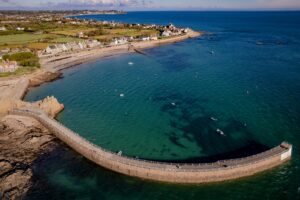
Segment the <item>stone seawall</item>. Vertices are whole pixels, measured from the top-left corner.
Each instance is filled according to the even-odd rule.
[[[24,110],[17,109],[10,112],[12,114],[29,116],[34,118],[41,122],[44,126],[50,129],[55,135],[57,137],[73,149],[88,159],[97,164],[113,171],[127,175],[144,179],[175,183],[199,183],[216,182],[239,178],[248,176],[270,169],[287,161],[291,158],[292,150],[292,146],[286,143],[282,143],[281,145],[260,154],[239,159],[228,160],[224,160],[213,163],[189,164],[155,162],[131,158],[113,153],[91,143],[74,132],[53,119],[49,118],[46,114],[39,110],[28,109]]]

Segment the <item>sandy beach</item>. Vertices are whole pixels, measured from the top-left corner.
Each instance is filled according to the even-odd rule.
[[[203,34],[199,32],[191,31],[186,34],[158,40],[154,41],[147,41],[135,42],[128,44],[120,45],[111,47],[97,48],[77,52],[65,53],[58,55],[60,56],[45,57],[41,58],[40,62],[44,69],[51,72],[56,72],[66,68],[70,67],[90,61],[106,57],[122,54],[126,53],[135,52],[134,48],[135,49],[141,50],[149,48],[153,48],[162,45],[178,42],[191,38],[197,37]]]

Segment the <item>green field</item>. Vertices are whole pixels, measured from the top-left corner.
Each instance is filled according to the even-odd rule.
[[[96,30],[96,28],[74,28],[76,29],[71,29],[57,30],[50,33],[61,35],[71,36],[75,36],[79,33],[81,32],[85,33],[89,33],[88,32]]]
[[[75,41],[80,41],[83,39],[78,38],[63,36],[64,35],[48,34],[40,34],[38,35],[27,33],[23,34],[11,35],[4,35],[0,36],[0,49],[7,48],[24,48],[24,47],[35,50],[41,50],[54,43],[65,43]]]
[[[56,38],[59,36],[52,34],[42,34],[36,35],[34,34],[26,33],[24,34],[4,35],[0,36],[0,45],[5,45],[5,44],[9,45],[14,44],[25,44],[31,42],[37,42],[43,40],[47,40]]]
[[[54,43],[66,43],[75,41],[79,42],[77,41],[82,41],[83,39],[71,37],[57,37],[59,38],[55,38],[49,41],[49,42]]]

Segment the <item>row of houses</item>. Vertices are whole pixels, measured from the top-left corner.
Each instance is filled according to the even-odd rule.
[[[119,45],[126,44],[130,42],[137,41],[145,41],[158,40],[158,36],[154,35],[155,36],[143,36],[138,38],[130,37],[125,37],[117,38],[113,39],[111,43],[110,42],[110,46],[114,46]]]
[[[42,50],[42,55],[54,55],[62,52],[71,51],[82,50],[88,48],[93,48],[101,45],[100,41],[94,40],[84,40],[86,41],[77,42],[73,42],[62,44],[57,44],[48,46],[43,52]],[[137,41],[145,41],[158,40],[158,35],[153,35],[151,36],[143,36],[138,38],[130,37],[126,37],[114,38],[109,44],[109,46],[114,46],[126,44],[130,42]],[[162,27],[160,27],[161,32],[160,36],[165,37],[167,37],[179,35],[186,33],[190,30],[188,29],[180,29],[175,27],[174,25],[170,24],[170,25]],[[148,28],[152,28],[156,26],[157,25],[152,25]],[[82,33],[77,37],[82,37],[83,33]]]
[[[43,56],[44,55],[54,55],[63,52],[80,50],[97,47],[101,45],[101,44],[99,41],[95,40],[87,40],[83,41],[77,42],[72,42],[61,44],[56,44],[48,46],[46,49],[41,52]]]
[[[1,60],[3,61],[0,60],[0,73],[11,72],[15,72],[19,67],[16,61],[5,61]]]

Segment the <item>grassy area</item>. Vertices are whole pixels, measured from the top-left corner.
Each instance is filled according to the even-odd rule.
[[[19,76],[32,73],[33,72],[39,68],[33,67],[21,67],[19,68],[14,72],[10,72],[0,73],[0,77],[18,76]]]
[[[51,33],[61,35],[72,36],[76,36],[79,32],[88,33],[88,32],[96,30],[95,28],[76,28],[74,29],[69,29],[59,30],[51,32]]]
[[[14,72],[12,72],[0,73],[0,77],[5,77],[15,75],[22,75],[31,73],[40,67],[39,60],[39,58],[34,54],[30,52],[20,52],[18,53],[12,54],[8,54],[3,56],[3,60],[17,61],[17,62],[20,67]]]
[[[34,34],[26,33],[24,34],[4,35],[0,36],[0,45],[7,45],[16,44],[21,45],[19,44],[24,44],[32,42],[37,42],[43,40],[47,40],[56,38],[59,36],[52,34]]]
[[[48,43],[35,42],[37,43],[30,43],[26,46],[30,49],[38,50],[42,50],[46,48],[53,43],[50,42]]]
[[[18,62],[18,65],[25,67],[35,67],[39,68],[40,66],[39,62],[39,58],[34,54],[30,52],[17,52],[19,53],[11,54],[7,54],[3,56],[3,60],[16,61]]]
[[[83,39],[71,37],[58,37],[60,38],[56,38],[49,41],[49,42],[54,43],[65,43],[72,42],[77,41],[75,42],[82,41]]]
[[[80,41],[83,39],[78,38],[62,36],[63,35],[47,34],[40,34],[38,35],[26,33],[27,34],[8,35],[4,35],[0,36],[0,49],[9,48],[28,48],[34,50],[40,50],[44,49],[51,44],[56,43],[65,43],[75,41]]]
[[[20,34],[24,33],[24,31],[11,30],[7,31],[0,31],[0,36],[5,35],[7,35]]]

